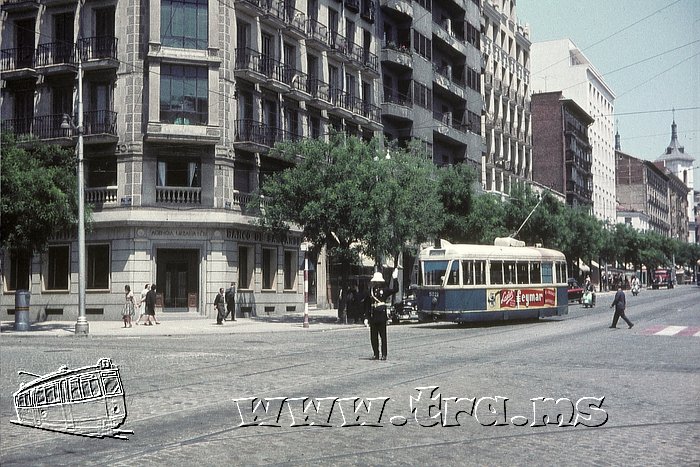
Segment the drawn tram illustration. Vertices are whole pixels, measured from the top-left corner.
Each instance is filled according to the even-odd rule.
[[[29,382],[20,384],[20,388],[13,395],[17,419],[10,422],[17,424],[42,429],[89,437],[129,439],[123,434],[133,434],[133,431],[117,429],[126,421],[127,413],[124,392],[119,370],[109,358],[102,358],[96,365],[73,369],[63,365],[56,371],[41,376],[19,370],[18,375],[28,375],[37,378]]]

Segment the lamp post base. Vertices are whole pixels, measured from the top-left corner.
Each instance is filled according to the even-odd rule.
[[[89,325],[86,318],[83,318],[79,317],[76,323],[75,328],[75,335],[78,336],[87,336],[89,332]]]

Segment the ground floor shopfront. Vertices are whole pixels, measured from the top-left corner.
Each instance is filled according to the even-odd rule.
[[[236,283],[236,316],[254,316],[277,313],[304,312],[304,276],[305,252],[301,250],[302,238],[298,231],[280,237],[272,235],[249,224],[216,224],[201,214],[199,222],[181,213],[173,213],[168,222],[162,221],[149,225],[136,219],[130,226],[97,225],[86,236],[86,309],[88,320],[117,320],[121,318],[125,286],[129,285],[138,301],[145,284],[157,284],[157,313],[194,313],[214,319],[213,301],[220,288],[228,288],[232,281]],[[52,240],[46,252],[29,256],[5,251],[0,252],[2,263],[2,289],[0,311],[3,320],[13,320],[16,290],[27,289],[30,293],[30,321],[78,319],[78,260],[77,241],[70,238]],[[324,260],[314,257],[309,260],[309,301],[323,307],[327,305]]]

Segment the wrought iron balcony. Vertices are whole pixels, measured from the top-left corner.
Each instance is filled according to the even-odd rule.
[[[363,54],[363,63],[366,68],[375,73],[379,74],[379,60],[377,55],[373,53],[366,49]]]
[[[117,52],[118,38],[111,36],[96,36],[79,39],[78,46],[81,54],[81,58],[85,63],[85,61],[105,59],[117,60]]]
[[[51,114],[40,116],[33,116],[4,120],[2,124],[4,130],[14,134],[18,140],[24,140],[37,139],[41,140],[52,139],[71,139],[78,134],[72,129],[61,129],[64,114]],[[85,111],[83,120],[84,136],[108,135],[113,137],[117,137],[117,112],[100,110],[98,111]],[[72,119],[77,122],[77,115]]]
[[[307,81],[307,91],[311,97],[309,103],[326,110],[332,106],[330,91],[330,86],[326,82],[314,77],[310,77]]]
[[[76,52],[74,44],[63,42],[55,42],[51,43],[39,44],[36,53],[36,66],[44,66],[68,64],[72,65],[75,64],[75,52]]]
[[[328,29],[326,26],[315,19],[311,18],[306,21],[306,29],[307,45],[313,47],[324,49],[324,50],[330,48],[330,38]]]
[[[0,71],[4,72],[13,71],[21,69],[29,69],[34,68],[35,55],[35,51],[34,47],[17,47],[19,48],[3,49],[0,52]]]
[[[360,0],[345,0],[345,6],[348,10],[356,13],[359,12],[360,8]]]
[[[376,6],[374,1],[370,0],[364,4],[360,17],[371,23],[374,23]]]

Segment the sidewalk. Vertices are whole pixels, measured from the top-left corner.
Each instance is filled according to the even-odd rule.
[[[202,317],[194,313],[161,313],[157,315],[161,324],[148,326],[144,325],[134,325],[130,328],[124,328],[122,321],[88,320],[89,328],[89,336],[106,336],[110,337],[125,336],[129,337],[198,335],[297,331],[315,332],[365,327],[361,324],[346,324],[337,322],[337,309],[318,310],[314,308],[309,310],[309,328],[303,328],[303,313],[295,313],[247,318],[237,318],[237,322],[227,321],[222,325],[216,325],[215,319]],[[75,336],[75,321],[48,321],[32,323],[29,331],[14,331],[14,321],[2,321],[0,325],[2,336],[34,337],[39,336]]]

